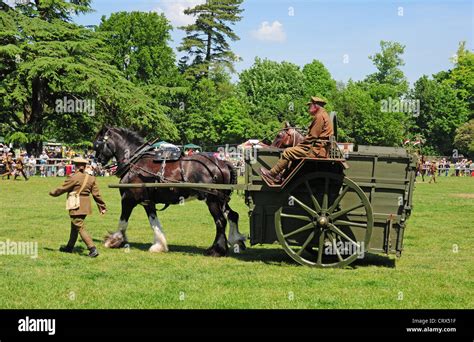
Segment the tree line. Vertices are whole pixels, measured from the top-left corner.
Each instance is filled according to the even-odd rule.
[[[118,12],[102,18],[100,24],[94,27],[83,27],[72,22],[72,16],[92,11],[90,0],[67,0],[20,2],[13,8],[0,0],[0,133],[6,141],[27,146],[28,151],[40,151],[42,141],[53,139],[70,144],[89,145],[95,133],[104,123],[132,128],[147,136],[179,143],[191,142],[210,148],[215,145],[240,143],[249,138],[270,138],[286,121],[304,128],[309,122],[305,104],[310,96],[320,96],[328,100],[327,110],[337,112],[339,123],[339,140],[372,145],[401,146],[405,140],[422,140],[425,153],[448,155],[455,149],[464,154],[474,154],[474,56],[461,41],[451,69],[418,79],[411,89],[402,70],[405,47],[397,42],[381,41],[379,51],[369,56],[377,71],[358,81],[336,82],[322,62],[315,60],[301,67],[288,61],[278,62],[257,57],[252,66],[239,74],[237,83],[231,80],[235,62],[241,59],[231,50],[230,43],[239,39],[233,28],[243,17],[242,0],[210,1],[186,10],[186,14],[194,15],[197,21],[184,27],[185,36],[178,48],[185,56],[178,60],[170,44],[172,27],[165,15],[152,12]]]

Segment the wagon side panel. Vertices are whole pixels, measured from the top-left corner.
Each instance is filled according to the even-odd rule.
[[[348,162],[350,166],[345,175],[355,181],[364,191],[372,204],[374,215],[374,226],[369,247],[370,252],[400,253],[403,246],[403,237],[406,221],[411,211],[415,171],[416,164],[413,157],[408,154],[405,149],[391,148],[364,147],[358,152],[350,153]]]

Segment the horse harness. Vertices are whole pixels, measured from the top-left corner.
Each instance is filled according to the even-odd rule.
[[[200,162],[208,171],[211,176],[213,174],[210,168],[203,162],[196,159],[188,158],[180,156],[170,156],[165,153],[162,158],[156,159],[160,151],[155,151],[153,162],[161,162],[160,172],[155,173],[134,163],[139,160],[142,156],[149,155],[151,151],[147,152],[143,153],[131,163],[128,171],[137,173],[135,170],[137,169],[153,177],[156,183],[189,183],[188,179],[185,174],[183,165],[183,161]],[[179,164],[179,169],[181,177],[181,180],[171,179],[165,177],[165,173],[167,161],[177,161]],[[215,189],[200,189],[198,190],[193,190],[199,193],[206,193],[227,201],[230,200],[230,196],[222,191]],[[213,163],[218,169],[223,177],[225,177],[221,167],[209,157],[203,154],[199,154],[195,156],[203,157]],[[215,184],[218,178],[215,174],[212,178],[212,183]],[[162,210],[167,209],[166,205]],[[146,188],[147,192],[150,189]],[[140,173],[138,173],[139,177]]]
[[[205,163],[196,159],[184,158],[180,154],[175,151],[165,150],[160,149],[156,150],[153,146],[153,142],[147,142],[141,146],[134,152],[130,158],[125,158],[117,162],[117,170],[115,174],[121,179],[129,172],[137,173],[140,177],[140,172],[135,171],[138,170],[153,177],[156,183],[187,183],[188,181],[183,168],[183,161],[187,161],[200,162],[208,171],[211,176],[213,173]],[[136,164],[144,156],[153,156],[153,162],[161,162],[160,172],[155,173]],[[178,161],[181,180],[169,179],[165,175],[167,161]],[[228,201],[231,197],[219,190],[207,189],[201,189],[196,191],[210,194]],[[195,156],[203,157],[215,165],[220,172],[224,179],[224,174],[222,169],[217,163],[207,156],[203,154],[199,154]],[[217,177],[215,174],[212,180],[213,184],[217,182]],[[104,137],[104,144],[108,139],[107,132]]]

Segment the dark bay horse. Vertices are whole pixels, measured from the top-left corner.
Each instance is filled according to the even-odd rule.
[[[279,131],[277,135],[274,139],[271,145],[272,147],[283,148],[291,147],[295,146],[304,140],[304,137],[295,127],[291,127],[287,121],[284,128]]]
[[[114,156],[118,164],[118,175],[122,184],[165,182],[213,183],[218,184],[235,184],[237,180],[237,175],[232,165],[207,154],[198,154],[188,157],[181,157],[177,160],[167,160],[164,168],[161,162],[154,161],[155,153],[151,151],[134,158],[135,153],[146,141],[135,132],[122,128],[104,127],[97,135],[93,145],[98,161],[103,164],[108,163]],[[110,248],[116,248],[123,247],[127,242],[126,232],[130,216],[134,208],[139,204],[144,207],[154,234],[154,242],[148,251],[153,252],[167,252],[168,248],[162,225],[158,218],[155,204],[160,203],[165,204],[165,208],[171,204],[180,204],[186,199],[193,197],[205,201],[216,225],[216,238],[211,246],[205,253],[211,256],[225,256],[228,252],[228,243],[232,246],[238,245],[240,249],[245,249],[245,238],[238,230],[238,213],[232,210],[229,205],[231,191],[225,190],[196,190],[185,188],[120,188],[122,210],[117,231],[108,235],[104,244]],[[227,239],[225,232],[227,221],[229,219],[229,239]]]

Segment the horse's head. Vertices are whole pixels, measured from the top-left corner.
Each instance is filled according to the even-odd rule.
[[[292,127],[288,122],[285,122],[285,127],[281,130],[280,130],[270,146],[281,148],[291,147],[296,145],[303,140],[303,136],[298,132],[296,128]]]
[[[102,164],[106,164],[114,157],[115,153],[115,142],[109,137],[112,131],[112,127],[104,126],[98,133],[93,143],[93,148],[96,153],[96,157],[98,162]]]
[[[102,164],[107,164],[114,156],[118,163],[122,163],[128,160],[145,141],[138,133],[128,129],[105,126],[105,127],[100,130],[96,136],[93,145],[98,162]]]

